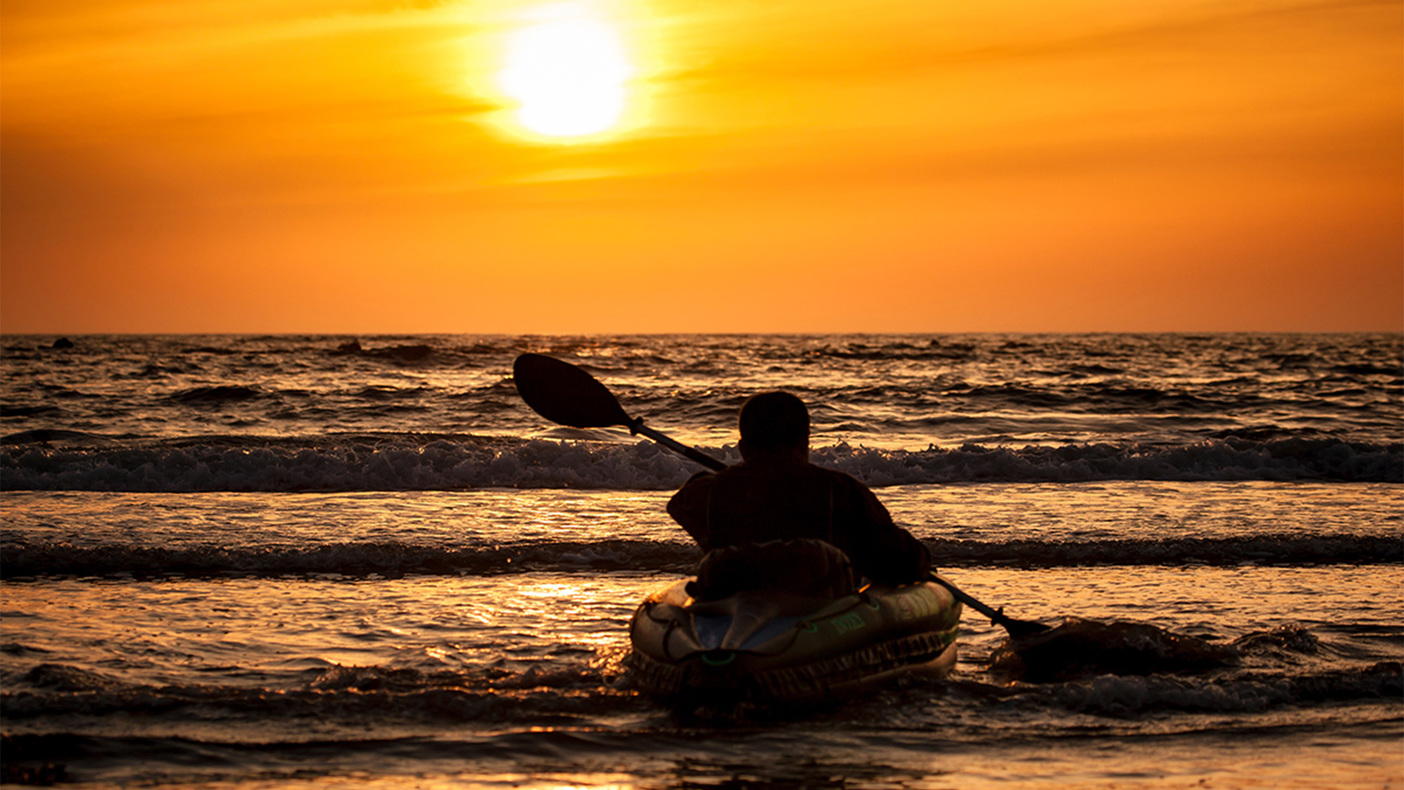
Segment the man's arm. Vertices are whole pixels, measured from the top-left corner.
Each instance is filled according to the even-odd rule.
[[[715,473],[704,471],[696,474],[686,482],[680,490],[673,495],[667,506],[668,513],[699,545],[705,551],[711,549],[710,540],[708,511],[710,504],[711,491],[715,483]]]
[[[861,529],[851,537],[851,552],[860,572],[876,582],[892,585],[910,583],[926,579],[930,572],[930,558],[928,549],[908,531],[896,525],[887,510],[872,492],[855,480],[862,507]]]

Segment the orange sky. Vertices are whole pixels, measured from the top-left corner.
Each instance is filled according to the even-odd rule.
[[[521,134],[496,79],[512,36],[549,4],[499,0],[437,3],[394,0],[6,0],[0,8],[0,332],[168,332],[1157,331],[1404,330],[1404,13],[1399,2],[1316,0],[870,0],[585,0],[575,8],[615,30],[632,67],[622,127],[578,143]]]

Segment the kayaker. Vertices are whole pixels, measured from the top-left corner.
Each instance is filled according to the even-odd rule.
[[[786,392],[768,392],[749,398],[739,413],[741,463],[720,471],[695,474],[670,500],[667,511],[707,553],[699,569],[694,598],[717,599],[743,589],[791,589],[801,594],[843,594],[852,590],[858,576],[891,586],[923,580],[930,572],[929,554],[923,543],[895,524],[887,510],[864,484],[847,474],[809,463],[809,412],[801,399]]]

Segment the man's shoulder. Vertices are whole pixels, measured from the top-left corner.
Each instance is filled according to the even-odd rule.
[[[853,475],[840,470],[810,463],[808,467],[807,474],[837,495],[851,497],[863,497],[872,494],[867,486]]]
[[[724,474],[726,470],[719,472],[714,472],[705,470],[696,473],[683,484],[677,493],[680,495],[686,492],[693,492],[709,488],[715,485],[718,479],[719,475]]]
[[[857,478],[846,472],[829,467],[816,465],[811,463],[809,466],[820,474],[834,481],[849,485],[854,485],[862,487],[863,485]]]

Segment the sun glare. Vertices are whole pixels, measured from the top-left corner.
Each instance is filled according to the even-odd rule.
[[[628,82],[633,72],[618,33],[606,22],[594,16],[582,5],[554,6],[545,17],[513,33],[508,42],[504,66],[497,76],[500,88],[517,103],[517,120],[527,131],[554,138],[578,138],[607,132],[617,125],[625,112]]]

